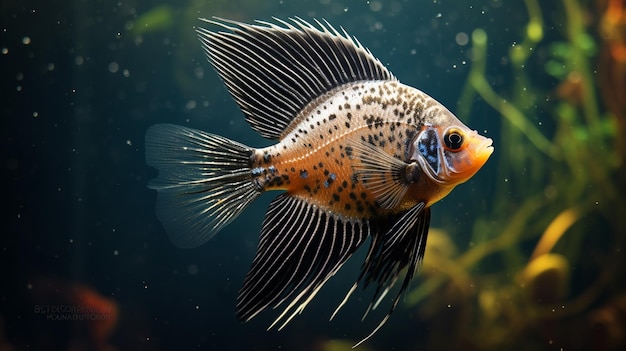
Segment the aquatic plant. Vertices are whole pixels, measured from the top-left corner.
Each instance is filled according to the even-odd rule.
[[[624,311],[624,284],[617,279],[623,271],[626,225],[621,217],[626,213],[626,199],[624,195],[623,164],[626,154],[622,137],[626,132],[624,96],[609,95],[626,89],[626,15],[621,1],[597,2],[603,14],[599,23],[600,39],[587,21],[593,12],[574,0],[561,0],[559,15],[565,25],[559,39],[545,39],[546,26],[538,0],[524,0],[529,18],[521,40],[510,48],[508,55],[513,78],[508,91],[496,91],[488,81],[488,32],[476,28],[472,34],[472,66],[457,109],[463,120],[469,118],[477,97],[502,115],[500,135],[496,140],[497,183],[490,211],[478,218],[472,230],[472,247],[457,255],[440,237],[446,233],[436,232],[429,239],[422,282],[407,295],[407,304],[417,306],[424,318],[436,321],[444,308],[454,308],[454,321],[448,320],[446,334],[433,333],[430,342],[439,348],[471,345],[475,349],[522,349],[552,345],[592,347],[598,330],[590,327],[588,317],[614,305],[613,310]],[[594,327],[611,331],[605,339],[608,350],[623,346],[626,333],[626,321],[619,318],[596,318]],[[541,76],[529,69],[539,60],[530,61],[537,52],[546,53]],[[546,80],[556,82],[556,89],[546,88]],[[498,269],[493,269],[493,262],[498,262]]]

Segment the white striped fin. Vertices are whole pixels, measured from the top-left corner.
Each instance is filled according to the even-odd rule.
[[[198,28],[197,32],[210,61],[216,69],[253,128],[266,138],[278,139],[298,113],[308,104],[325,93],[347,83],[372,80],[396,80],[386,67],[355,39],[351,38],[344,30],[342,34],[326,22],[317,21],[315,26],[299,18],[286,21],[276,19],[276,23],[258,21],[255,25],[220,19],[202,21],[221,27],[226,31],[211,31],[205,28]]]
[[[270,205],[264,221],[258,249],[250,271],[247,275],[237,300],[237,316],[244,321],[249,320],[267,308],[275,308],[286,302],[287,305],[272,326],[280,324],[280,329],[291,320],[294,316],[302,311],[328,279],[337,272],[358,247],[372,234],[369,224],[365,221],[349,220],[343,219],[311,205],[303,200],[285,193],[277,197]]]

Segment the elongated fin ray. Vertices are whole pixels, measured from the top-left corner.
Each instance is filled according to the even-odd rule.
[[[344,84],[369,80],[395,80],[394,76],[370,52],[344,31],[340,33],[329,24],[316,21],[317,27],[299,18],[282,21],[275,18],[276,23],[258,21],[255,25],[215,18],[215,20],[201,19],[226,30],[214,32],[204,28],[197,28],[199,37],[210,61],[216,69],[253,128],[266,138],[279,139],[291,122],[305,106],[324,94]]]
[[[244,321],[248,321],[262,311],[270,307],[274,308],[287,304],[272,326],[280,324],[280,329],[297,314],[301,312],[324,284],[344,263],[371,233],[371,228],[366,221],[343,219],[314,206],[299,198],[285,193],[277,197],[270,205],[263,224],[259,245],[251,268],[247,275],[237,300],[237,316]]]
[[[430,207],[426,208],[424,203],[419,203],[402,214],[390,219],[390,225],[386,231],[374,231],[369,250],[362,268],[361,274],[332,315],[331,320],[362,281],[364,288],[371,284],[376,284],[376,289],[371,302],[367,309],[366,314],[379,305],[385,296],[395,284],[402,271],[406,268],[402,284],[392,302],[389,310],[370,334],[352,347],[357,347],[376,333],[387,321],[397,306],[402,295],[406,290],[424,256],[426,242],[430,220]]]
[[[260,190],[253,184],[250,168],[250,158],[255,150],[223,137],[180,126],[167,124],[158,124],[149,128],[146,134],[146,162],[159,170],[159,176],[149,183],[149,187],[158,191],[156,208],[157,214],[173,243],[180,247],[197,247],[208,240],[243,211],[245,207],[260,194]]]
[[[365,282],[365,287],[371,283],[377,284],[377,288],[370,306],[373,310],[377,306],[382,298],[396,282],[402,270],[406,268],[400,289],[392,301],[390,309],[374,330],[366,337],[354,346],[355,348],[376,333],[386,322],[397,306],[402,295],[409,285],[424,256],[425,249],[430,220],[431,209],[423,203],[419,203],[402,215],[387,232],[383,234],[381,238],[374,238],[362,270],[362,277]]]

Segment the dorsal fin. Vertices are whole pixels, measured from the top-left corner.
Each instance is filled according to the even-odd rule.
[[[395,80],[394,76],[365,48],[355,38],[351,38],[346,32],[340,33],[329,24],[316,21],[317,27],[299,18],[290,19],[290,22],[275,19],[276,23],[258,21],[255,25],[215,18],[215,20],[201,19],[205,22],[219,26],[227,30],[214,32],[204,28],[198,28],[197,32],[210,61],[216,69],[253,128],[266,138],[279,139],[282,133],[301,110],[314,99],[335,88],[347,83],[369,80]]]

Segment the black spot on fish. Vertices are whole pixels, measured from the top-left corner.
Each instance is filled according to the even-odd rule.
[[[380,117],[376,117],[374,123],[374,124],[376,128],[381,127],[384,125],[384,120]]]
[[[356,174],[352,174],[350,178],[351,178],[352,186],[352,188],[356,187],[356,183],[358,183],[358,175]]]
[[[353,148],[349,146],[346,146],[345,150],[346,154],[348,157],[352,157],[353,153]]]
[[[334,120],[336,117],[336,115],[334,114],[329,115],[329,120]]]

